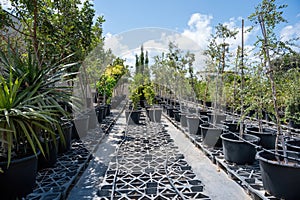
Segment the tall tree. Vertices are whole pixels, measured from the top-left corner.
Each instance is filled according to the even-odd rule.
[[[271,62],[271,57],[277,55],[281,52],[283,52],[286,50],[292,50],[287,45],[279,40],[277,35],[275,31],[276,25],[281,24],[279,23],[288,22],[282,17],[283,12],[281,10],[287,7],[287,5],[277,5],[274,0],[262,0],[262,2],[256,6],[254,13],[249,16],[249,19],[255,23],[260,25],[262,33],[262,37],[258,37],[258,41],[254,44],[259,47],[260,51],[260,55],[262,56],[264,65],[268,71],[268,77],[271,85],[273,105],[275,113],[276,119],[277,129],[276,148],[277,150],[277,144],[279,139],[279,135],[282,135],[280,116],[278,106],[277,95],[278,97],[276,85],[274,79],[274,67]],[[282,145],[285,149],[284,139],[282,139]]]

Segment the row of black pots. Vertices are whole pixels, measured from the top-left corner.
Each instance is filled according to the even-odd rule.
[[[63,153],[71,149],[71,143],[72,123],[64,121],[62,125],[62,131],[64,140],[60,140],[58,135],[55,142],[51,139],[41,139],[41,144],[44,150],[45,156],[39,151],[38,151],[36,156],[32,153],[26,157],[19,159],[12,160],[8,169],[7,166],[7,162],[0,162],[0,167],[3,171],[3,173],[0,173],[0,183],[1,199],[15,199],[23,197],[27,194],[31,192],[34,186],[36,177],[38,170],[45,168],[53,167],[56,162],[58,153]]]
[[[168,98],[160,97],[161,100],[165,102],[166,105],[177,106],[178,106],[181,104],[177,101],[179,100],[176,100]],[[273,118],[274,120],[274,114],[268,112],[263,110],[262,112],[263,118],[264,120],[268,121],[272,121]],[[300,123],[298,122],[292,121],[294,120],[289,120],[289,124],[288,125],[293,128],[300,129]],[[249,117],[254,117],[258,119],[258,115],[256,111],[252,110],[250,110],[248,114]],[[208,101],[207,103],[206,101],[206,107],[212,107],[213,102]],[[236,108],[231,108],[226,111],[231,112],[233,109],[236,110]],[[196,100],[202,105],[203,105],[203,101],[201,100]],[[245,110],[248,108],[246,107],[243,109]],[[238,109],[238,114],[240,114],[239,111]],[[282,113],[281,115],[283,115]]]
[[[222,143],[225,160],[232,163],[241,164],[252,164],[255,160],[259,160],[264,188],[270,194],[279,198],[290,199],[299,199],[300,195],[297,191],[300,179],[300,169],[299,165],[300,151],[300,140],[290,140],[286,142],[287,148],[288,150],[292,150],[292,152],[288,152],[288,156],[294,158],[298,159],[298,165],[282,164],[277,161],[278,157],[274,156],[274,150],[269,151],[265,150],[257,152],[256,146],[261,146],[266,149],[274,149],[276,136],[276,131],[269,128],[264,128],[260,131],[258,127],[250,126],[245,129],[246,134],[243,134],[243,139],[231,133],[226,133],[226,129],[224,127],[220,127],[218,133],[218,128],[212,126],[210,129],[206,129],[207,124],[202,124],[200,127],[203,140],[203,144],[209,147],[218,147],[220,143],[218,136],[222,138]],[[222,123],[226,125],[231,132],[239,133],[239,126],[237,122],[238,121],[226,120]],[[194,122],[197,125],[191,126],[193,131],[189,131],[197,135],[196,129],[198,123],[200,123],[199,117],[195,116],[191,117],[188,117],[187,124]],[[181,114],[181,119],[184,119],[185,114]],[[292,160],[289,160],[289,162],[296,163]],[[280,158],[282,163],[284,158]],[[283,154],[281,150],[279,154]]]
[[[277,198],[290,199],[300,199],[300,194],[298,190],[300,183],[300,140],[292,140],[286,141],[288,161],[286,164],[284,161],[283,156],[278,155],[283,155],[283,151],[276,151],[280,154],[275,156],[275,149],[274,151],[276,136],[276,131],[269,128],[264,128],[260,131],[258,127],[252,126],[247,126],[244,131],[243,138],[239,137],[239,125],[237,121],[228,120],[222,121],[228,128],[231,132],[219,134],[221,135],[224,156],[227,162],[239,164],[251,164],[257,160],[259,161],[262,176],[263,186],[268,193],[277,197]],[[189,126],[188,117],[185,113],[181,113],[181,124]],[[197,130],[197,122],[200,124],[198,116],[194,116],[192,120],[196,121],[196,125],[192,127],[193,131],[189,131],[194,134],[199,134]],[[257,152],[257,147],[263,147],[264,150]],[[198,126],[202,129],[205,125]],[[213,141],[211,144],[216,145]],[[187,123],[184,122],[187,118]],[[207,138],[207,131],[205,136]]]
[[[39,151],[36,156],[33,153],[24,158],[12,160],[8,169],[7,166],[7,162],[0,162],[0,167],[3,171],[3,173],[0,173],[0,185],[1,199],[15,199],[23,197],[27,194],[31,192],[34,185],[37,172],[41,169],[45,168],[49,168],[55,166],[57,159],[58,154],[64,153],[71,150],[71,145],[72,139],[77,138],[84,137],[87,133],[88,129],[92,129],[96,127],[97,121],[96,112],[93,110],[89,110],[89,111],[76,117],[74,120],[71,120],[66,118],[62,118],[62,133],[63,139],[57,136],[54,142],[51,138],[47,139],[41,139],[41,144],[43,148],[45,155],[44,155]],[[108,116],[110,112],[108,108],[104,116]]]
[[[299,150],[299,141],[288,141],[286,142],[288,150],[294,150],[292,151],[287,151],[288,160],[288,164],[284,162],[283,156],[275,156],[275,150],[267,149],[262,150],[258,152],[256,148],[253,144],[257,145],[262,144],[267,145],[267,147],[272,147],[269,142],[273,140],[273,139],[269,134],[265,135],[260,134],[259,137],[249,134],[244,134],[242,139],[236,135],[230,133],[222,134],[221,136],[223,144],[223,150],[224,156],[226,161],[233,163],[240,164],[251,164],[258,160],[262,176],[263,186],[266,191],[270,194],[278,198],[289,199],[300,199],[300,193],[296,190],[299,186],[300,182],[300,153],[295,151]],[[276,152],[281,155],[283,155],[283,151],[281,150]],[[296,161],[291,158],[297,159]],[[263,140],[266,143],[262,143]]]
[[[41,154],[39,157],[39,169],[53,167],[56,163],[57,158],[57,154],[65,153],[71,149],[71,143],[73,138],[77,139],[84,138],[87,134],[88,130],[97,128],[97,121],[98,117],[96,115],[97,109],[94,110],[90,109],[83,114],[78,115],[73,121],[71,121],[65,118],[62,118],[62,126],[63,140],[58,135],[55,142],[51,139],[45,140],[42,141],[42,146],[45,151],[45,156]],[[111,112],[108,110],[105,114],[106,116]]]

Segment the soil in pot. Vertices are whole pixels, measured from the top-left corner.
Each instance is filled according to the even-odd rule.
[[[187,122],[188,130],[189,134],[197,134],[200,122],[200,120],[198,116],[192,115],[187,115]]]
[[[281,198],[287,200],[293,200],[300,199],[299,184],[300,186],[300,154],[296,152],[287,151],[287,156],[289,157],[296,158],[299,162],[288,159],[288,164],[284,164],[283,157],[279,156],[275,156],[274,151],[268,152],[264,150],[259,152],[258,152],[256,157],[259,161],[264,189],[270,194],[278,198]],[[279,155],[283,155],[283,151],[278,151]],[[279,158],[280,161],[276,160]]]
[[[227,127],[222,127],[221,125],[213,126],[206,123],[201,125],[200,124],[201,131],[202,141],[205,146],[210,147],[222,147],[222,141],[220,137],[221,134],[224,133]]]
[[[290,140],[286,141],[286,144],[287,150],[292,151],[299,152],[300,154],[300,140],[296,140],[296,139],[294,140]]]
[[[260,138],[260,139],[259,146],[260,144],[263,148],[270,149],[275,149],[276,134],[276,130],[268,128],[263,128],[261,132],[259,131],[259,127],[255,126],[251,126],[253,127],[246,127],[245,132],[248,134],[254,135]]]
[[[38,159],[36,155],[32,154],[23,158],[13,159],[10,163],[9,168],[7,168],[7,162],[0,162],[0,167],[4,171],[0,173],[0,185],[1,199],[20,199],[30,193],[31,193],[35,184],[37,172],[38,163]],[[40,153],[38,151],[38,156]]]
[[[126,118],[126,122],[130,125],[135,125],[139,124],[140,116],[140,111],[136,111],[126,110],[125,113]]]
[[[257,145],[260,139],[256,136],[248,134],[243,134],[243,139],[243,140],[241,140],[237,135],[230,133],[225,133],[221,135],[223,150],[225,160],[229,162],[243,165],[246,164],[252,164],[255,160],[256,150],[255,146],[248,143],[244,141],[242,141],[245,140],[249,142]]]

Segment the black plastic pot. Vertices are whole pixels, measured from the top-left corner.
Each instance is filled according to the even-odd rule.
[[[292,151],[299,152],[300,154],[300,140],[289,140],[285,142],[287,149],[287,150]]]
[[[210,147],[222,147],[222,141],[220,137],[221,134],[225,132],[224,130],[228,127],[223,127],[219,126],[213,127],[212,125],[208,126],[206,125],[208,124],[202,124],[201,126],[200,124],[201,131],[202,141],[205,146]]]
[[[225,160],[232,163],[241,164],[252,164],[255,160],[256,150],[255,146],[252,145],[242,140],[237,136],[231,133],[225,133],[221,135],[223,150]],[[256,136],[247,134],[243,134],[243,139],[254,144],[258,144],[258,143],[260,139]]]
[[[240,127],[238,123],[238,121],[232,120],[225,120],[220,123],[222,123],[227,126],[228,126],[228,130],[231,132],[239,133],[240,129]]]
[[[106,116],[109,116],[111,111],[111,104],[107,104],[106,106],[107,106],[106,112]]]
[[[126,122],[130,125],[140,124],[139,123],[140,117],[140,111],[136,111],[126,110],[125,113],[126,118]]]
[[[289,120],[289,126],[296,129],[300,129],[300,122],[296,122],[293,120]]]
[[[175,121],[180,122],[180,111],[175,109],[173,110],[174,116]]]
[[[180,113],[180,122],[182,127],[187,127],[187,113]]]
[[[270,152],[264,150],[257,153],[256,157],[259,161],[262,176],[263,186],[266,191],[270,194],[278,198],[281,198],[287,200],[293,200],[300,199],[299,184],[300,186],[300,153],[287,151],[287,156],[298,159],[299,162],[288,159],[288,164],[284,164],[283,157],[279,156],[275,156],[274,151]],[[278,151],[279,155],[283,155],[283,151]],[[276,161],[279,157],[280,162]]]
[[[150,108],[149,110],[148,108],[149,117],[150,121],[155,122],[161,122],[162,109],[160,108]]]
[[[208,107],[212,107],[212,102],[208,101],[204,103],[206,104],[205,105]]]
[[[189,134],[197,134],[199,126],[200,120],[198,116],[192,115],[187,115],[187,122],[188,130]]]
[[[82,138],[86,136],[88,132],[89,120],[89,116],[87,115],[81,115],[77,116],[74,120],[74,121],[77,132],[79,138]]]
[[[0,166],[4,173],[0,172],[0,187],[1,199],[15,199],[23,197],[32,192],[35,183],[37,172],[38,160],[36,155],[31,155],[26,157],[18,159],[12,160],[10,163],[9,168],[7,168],[7,162],[0,162]],[[37,153],[40,154],[40,152]]]
[[[105,110],[103,106],[98,106],[96,109],[96,111],[98,123],[102,123],[102,122],[104,118],[104,110]]]
[[[103,119],[105,119],[107,115],[108,110],[108,106],[106,105],[102,105],[103,109],[104,109],[103,112]]]
[[[209,117],[204,115],[200,115],[200,124],[204,124],[209,122]]]
[[[65,141],[64,144],[61,140],[59,143],[59,151],[57,152],[62,153],[68,152],[71,148],[72,138],[72,134],[73,124],[69,121],[70,122],[65,122],[62,124],[62,128],[64,140]]]
[[[42,145],[45,156],[41,154],[39,155],[38,162],[38,167],[39,169],[50,168],[54,166],[55,166],[56,162],[57,162],[58,148],[60,140],[60,137],[58,136],[57,135],[55,143],[53,139],[42,139],[41,144]]]
[[[248,134],[254,135],[260,138],[260,142],[259,143],[263,148],[270,149],[275,149],[276,134],[276,130],[268,128],[263,128],[261,133],[260,131],[259,133],[259,127],[255,126],[251,127],[246,127],[245,132]]]
[[[167,113],[170,118],[174,118],[174,111],[173,113],[174,108],[172,106],[168,106],[167,109]]]
[[[87,115],[89,116],[89,121],[88,119],[89,123],[88,126],[88,130],[95,129],[97,126],[98,120],[97,118],[95,109],[91,109],[87,111]]]
[[[226,115],[222,113],[208,113],[208,114],[210,120],[209,122],[213,124],[215,121],[215,124],[221,124],[221,120],[222,121],[226,120]]]

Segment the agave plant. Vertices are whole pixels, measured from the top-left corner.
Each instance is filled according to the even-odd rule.
[[[12,159],[31,152],[36,154],[39,148],[43,154],[45,153],[40,142],[40,138],[45,136],[41,135],[42,130],[46,130],[48,136],[55,139],[57,130],[62,135],[59,118],[69,114],[61,105],[62,102],[71,103],[71,89],[67,86],[61,86],[59,83],[69,75],[66,70],[74,64],[66,65],[59,65],[59,63],[53,66],[41,66],[29,51],[25,56],[20,54],[16,49],[8,48],[5,52],[0,49],[0,65],[1,69],[0,80],[0,135],[1,143],[0,158],[6,158],[9,164]]]

